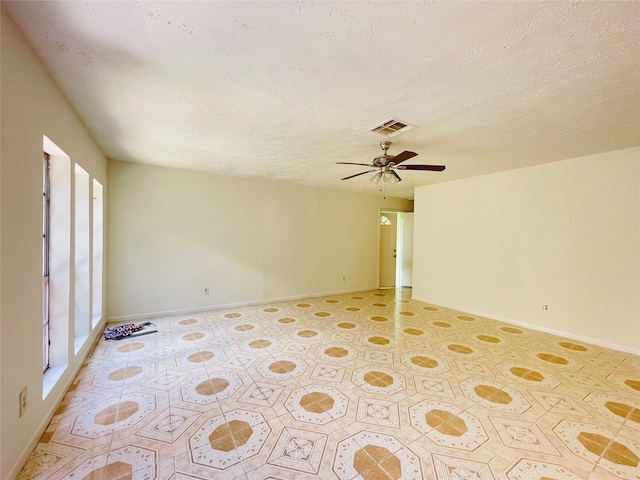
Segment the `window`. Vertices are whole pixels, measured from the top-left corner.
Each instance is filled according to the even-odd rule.
[[[102,319],[103,275],[103,187],[49,139],[45,136],[43,140],[44,159],[43,174],[43,339],[43,399],[48,395],[69,365],[69,358],[80,353],[91,333]]]
[[[88,338],[90,329],[90,283],[91,279],[90,274],[90,180],[89,174],[76,163],[74,167],[75,181],[74,203],[75,207],[74,216],[75,223],[74,234],[75,241],[74,246],[74,288],[75,310],[74,320],[75,334],[75,353],[77,354]]]
[[[43,366],[43,371],[46,372],[49,366],[50,328],[50,230],[50,155],[44,152],[43,173],[43,265]]]
[[[43,334],[42,342],[43,348],[43,399],[49,394],[68,366],[69,360],[69,343],[73,327],[73,306],[69,303],[73,296],[74,283],[72,237],[75,227],[72,221],[73,211],[75,207],[72,196],[73,192],[73,169],[71,160],[64,152],[46,137],[43,137],[43,151],[47,158],[43,184]]]
[[[384,215],[381,215],[380,220],[380,225],[386,225],[384,226],[392,225],[392,223],[388,217]]]
[[[92,262],[92,327],[96,326],[102,318],[102,302],[103,290],[102,286],[103,268],[103,187],[95,178],[93,181],[93,226],[92,247],[93,251]]]

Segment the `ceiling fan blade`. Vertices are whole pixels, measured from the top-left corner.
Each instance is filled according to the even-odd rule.
[[[409,151],[404,151],[394,157],[391,161],[396,165],[400,164],[400,163],[405,161],[418,155],[417,153]]]
[[[399,176],[395,171],[390,169],[389,171],[395,176],[398,182],[402,181],[402,180]]]
[[[370,164],[359,163],[345,162],[336,162],[336,164],[340,164],[355,165],[365,166],[374,167],[374,165]]]
[[[397,168],[401,170],[420,170],[437,171],[441,171],[445,170],[445,166],[441,165],[406,165],[402,166],[398,166]]]
[[[376,170],[372,170],[366,171],[353,175],[343,178],[340,180],[345,180],[361,175],[377,171],[377,168]]]

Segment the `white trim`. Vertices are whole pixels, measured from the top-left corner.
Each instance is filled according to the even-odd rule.
[[[91,240],[90,243],[90,299],[90,329],[95,328],[101,320],[103,316],[104,304],[104,286],[103,278],[105,269],[104,264],[105,253],[104,248],[105,217],[104,212],[104,187],[97,179],[93,178],[91,184],[91,203],[90,210],[91,214],[90,225]]]
[[[397,278],[398,273],[396,264],[396,285],[392,287],[380,287],[380,257],[381,251],[380,218],[384,213],[392,213],[396,214],[401,213],[415,213],[413,209],[409,210],[395,209],[380,207],[378,209],[378,214],[376,218],[377,236],[378,240],[377,247],[377,269],[376,276],[377,289],[398,288],[402,288],[398,286]],[[396,230],[396,236],[397,236],[399,228],[397,221],[397,215],[396,218],[396,222],[395,226]]]
[[[89,334],[85,335],[84,335],[77,337],[74,338],[74,352],[76,356],[81,349],[89,338]]]
[[[573,334],[549,328],[539,326],[483,312],[460,307],[456,306],[444,305],[413,297],[411,299],[438,306],[491,319],[533,330],[551,334],[562,337],[587,343],[597,346],[635,355],[640,355],[640,349],[636,349],[618,345],[587,337]]]
[[[43,140],[45,147],[53,149],[44,151],[50,155],[50,218],[49,257],[50,265],[49,280],[50,284],[49,321],[49,368],[66,367],[70,360],[70,341],[75,331],[74,279],[75,253],[73,247],[75,224],[72,220],[75,208],[73,195],[75,188],[73,163],[68,155],[55,153],[60,150],[44,135]]]
[[[74,323],[72,331],[74,338],[74,355],[76,355],[86,339],[90,330],[91,315],[90,311],[91,305],[90,298],[91,285],[90,236],[90,197],[90,176],[81,166],[75,163],[73,174],[74,193],[72,205],[74,209],[73,234],[73,261],[71,268],[74,273],[73,285],[74,299]]]
[[[107,317],[107,323],[112,323],[138,320],[156,317],[174,315],[183,315],[208,311],[213,310],[251,306],[309,298],[315,298],[319,297],[352,293],[369,291],[379,289],[373,285],[372,287],[325,292],[320,293],[299,295],[252,301],[223,304],[183,309],[119,316]]]
[[[68,367],[68,364],[59,366],[51,367],[44,373],[43,378],[43,393],[42,400],[47,399],[46,398],[56,385]]]

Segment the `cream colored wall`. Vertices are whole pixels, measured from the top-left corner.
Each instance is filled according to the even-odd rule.
[[[2,117],[1,140],[1,227],[0,361],[0,477],[4,480],[13,478],[34,446],[90,348],[91,340],[74,356],[73,337],[69,339],[69,365],[55,388],[42,401],[42,183],[43,135],[48,136],[94,178],[106,185],[106,160],[89,135],[66,100],[51,80],[12,22],[1,8],[1,105]],[[18,415],[18,394],[24,386],[28,387],[28,409],[21,419]],[[102,330],[101,325],[94,334]]]
[[[640,353],[640,147],[458,181],[418,188],[415,197],[415,233],[414,298],[421,300],[565,334],[573,337]],[[550,304],[549,312],[543,312],[543,304]]]
[[[379,208],[408,208],[410,202],[370,195],[270,182],[219,176],[182,170],[146,166],[109,160],[109,211],[108,316],[114,318],[223,305],[330,292],[373,288],[377,287],[377,217]],[[211,289],[208,296],[201,294],[204,287]]]

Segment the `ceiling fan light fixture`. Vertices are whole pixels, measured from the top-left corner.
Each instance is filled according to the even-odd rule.
[[[381,172],[382,180],[385,184],[390,185],[397,183],[400,181],[399,177],[390,170],[387,170],[382,173]]]
[[[370,178],[370,181],[376,185],[379,185],[382,178],[382,172],[376,172],[373,177]]]

